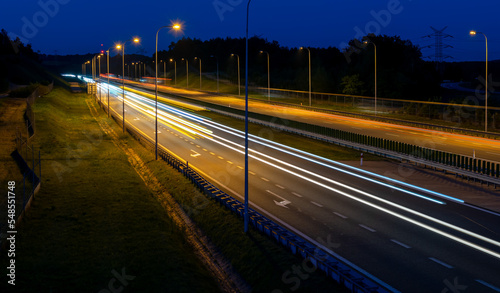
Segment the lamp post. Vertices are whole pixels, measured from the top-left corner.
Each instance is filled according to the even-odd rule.
[[[201,67],[202,63],[201,58],[196,57],[193,59],[198,60],[199,60],[199,66],[200,82],[200,91],[202,88],[202,72]]]
[[[123,132],[125,132],[125,96],[124,77],[124,71],[125,71],[124,67],[125,65],[124,61],[125,47],[125,43],[134,41],[132,42],[138,43],[139,41],[138,37],[125,42],[121,45],[117,45],[116,48],[118,49],[122,49],[122,108],[123,128]]]
[[[180,60],[184,60],[186,63],[186,89],[188,89],[188,83],[189,85],[188,78],[188,59],[183,58]]]
[[[171,58],[170,61],[170,62],[174,62],[174,85],[176,85],[176,60],[175,60]]]
[[[248,231],[249,218],[248,203],[248,185],[249,181],[248,174],[249,169],[248,162],[248,135],[249,137],[248,130],[248,30],[249,8],[251,0],[249,0],[247,4],[246,30],[246,35],[245,39],[246,41],[245,74],[245,181],[244,192],[245,196],[244,201],[244,232],[247,233]]]
[[[309,106],[313,105],[312,104],[311,93],[311,53],[309,48],[305,47],[301,47],[300,49],[307,49],[308,51],[309,69]]]
[[[485,85],[485,132],[487,132],[488,126],[487,114],[488,100],[488,41],[486,35],[482,32],[477,32],[473,30],[471,30],[470,33],[471,36],[475,36],[477,34],[481,34],[483,35],[485,39],[486,55],[486,61],[485,59],[486,66],[485,64],[486,69]]]
[[[216,56],[212,55],[209,57],[212,57],[216,59],[217,73],[217,93],[219,93],[219,65],[218,58]]]
[[[241,96],[240,78],[240,59],[238,54],[231,54],[231,56],[235,56],[237,57],[238,71],[238,95]]]
[[[370,43],[373,44],[374,48],[374,83],[375,81],[374,88],[374,103],[375,103],[374,107],[375,115],[377,115],[377,47],[375,43],[370,41],[365,41],[362,43],[366,44]]]
[[[157,99],[158,93],[158,63],[157,59],[158,51],[158,35],[159,31],[163,28],[169,28],[177,30],[181,28],[179,24],[173,24],[175,25],[167,26],[163,26],[158,29],[156,33],[156,37],[155,58],[155,63],[154,61],[155,67],[155,155],[156,161],[158,158],[158,97]]]
[[[107,101],[108,115],[108,119],[110,116],[110,111],[109,100],[109,96],[110,78],[109,61],[109,59],[110,49],[114,47],[110,47],[106,52],[107,52],[107,77],[108,81],[107,90]]]
[[[99,61],[98,72],[99,90],[99,101],[102,105],[101,94],[101,82],[100,78],[101,70],[101,58],[102,54],[101,53],[98,57]]]
[[[267,63],[268,79],[268,101],[270,101],[270,68],[269,53],[266,51],[260,51],[261,55],[262,53],[266,53],[267,55]]]

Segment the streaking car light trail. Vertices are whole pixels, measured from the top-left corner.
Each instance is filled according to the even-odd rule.
[[[354,188],[304,169],[268,156],[252,149],[252,153],[250,157],[282,171],[329,190],[333,191],[346,197],[362,203],[421,227],[468,246],[500,259],[500,254],[463,239],[427,225],[377,205],[369,202],[310,178],[285,168],[272,163],[257,156],[258,155],[268,158],[295,169],[317,177],[321,179],[353,191],[405,211],[426,219],[476,238],[494,245],[500,247],[500,243],[496,241],[483,236],[453,225],[432,217],[380,198],[372,194]],[[204,131],[198,130],[197,134],[216,143],[239,153],[243,153],[239,144],[220,137],[216,135],[209,136],[204,133]],[[221,125],[214,122],[202,119],[204,123]],[[223,130],[230,133],[234,131]],[[237,146],[235,147],[231,146],[230,144]]]

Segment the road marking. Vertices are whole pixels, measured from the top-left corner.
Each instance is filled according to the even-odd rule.
[[[201,148],[200,145],[196,145],[196,147]]]
[[[376,232],[376,230],[365,225],[361,224],[359,224],[359,226],[371,232]]]
[[[208,154],[215,155],[215,153],[211,152]]]
[[[161,133],[161,131],[158,131],[158,133]],[[157,132],[152,132],[155,133]]]
[[[431,257],[429,257],[429,259],[445,267],[450,269],[454,267],[450,265],[435,258]]]
[[[281,189],[285,189],[286,188],[280,185],[276,184],[275,185],[275,186]]]
[[[217,157],[220,159],[225,159],[223,157],[219,156]]]
[[[207,149],[204,148],[201,150],[205,151],[209,151]]]
[[[194,145],[193,141],[192,143],[191,141],[190,144]]]
[[[193,150],[190,150],[195,153],[190,155],[192,157],[196,157],[200,156],[200,154]]]
[[[137,121],[141,119],[137,117],[134,119],[132,120]]]
[[[302,195],[298,194],[299,193],[292,192],[292,194],[300,198],[303,197]]]
[[[183,139],[187,142],[190,140],[187,139]]]
[[[403,247],[409,249],[407,248],[411,248],[411,246],[405,244],[394,239],[391,239],[391,241]]]
[[[269,179],[262,177],[261,178],[262,180],[268,182],[269,182]]]
[[[500,292],[500,288],[498,288],[484,281],[477,279],[475,281],[483,285],[488,287],[493,290],[497,292]]]
[[[272,201],[274,201],[276,205],[281,206],[287,208],[289,208],[285,205],[292,203],[291,202],[280,196],[276,194],[269,190],[267,190],[265,191],[280,199],[282,200],[279,202],[275,200]]]
[[[312,201],[311,202],[311,203],[319,207],[323,207],[324,206],[316,202]]]
[[[229,161],[226,162],[229,164],[233,164],[233,162]]]
[[[241,169],[242,170],[245,168],[243,167],[238,165],[237,168]]]
[[[347,219],[349,217],[342,215],[344,214],[336,213],[338,212],[334,212],[332,213],[344,219]]]
[[[248,173],[252,175],[256,175],[256,173],[251,171],[248,171]]]

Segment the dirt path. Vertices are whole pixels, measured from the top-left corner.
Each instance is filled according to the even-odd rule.
[[[102,130],[112,138],[114,144],[125,152],[131,165],[165,209],[167,213],[181,230],[184,231],[187,240],[191,245],[199,258],[206,266],[212,274],[217,280],[223,292],[251,292],[251,290],[244,280],[232,269],[231,263],[222,256],[216,248],[196,225],[186,214],[172,196],[168,193],[166,188],[158,180],[153,173],[133,150],[120,141],[118,134],[106,124],[98,119],[98,110],[90,100],[87,100],[87,104],[93,117],[99,124]]]

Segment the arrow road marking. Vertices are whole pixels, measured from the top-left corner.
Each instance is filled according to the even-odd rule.
[[[267,190],[265,191],[281,199],[281,201],[279,202],[275,200],[273,200],[276,205],[281,206],[285,208],[289,208],[285,205],[292,203],[291,202],[280,196],[276,194],[269,190]]]

